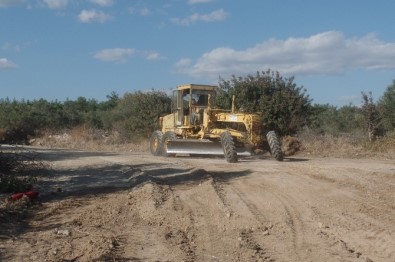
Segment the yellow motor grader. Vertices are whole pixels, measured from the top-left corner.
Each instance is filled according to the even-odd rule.
[[[254,153],[258,149],[265,149],[269,150],[274,158],[279,161],[283,161],[283,153],[278,139],[274,131],[270,131],[266,133],[262,121],[262,115],[258,113],[248,113],[235,110],[234,96],[231,110],[225,110],[216,108],[216,97],[218,86],[189,84],[179,86],[173,91],[172,110],[171,114],[159,118],[159,129],[153,132],[150,139],[150,152],[156,156],[164,156],[169,157],[178,154],[201,155],[224,155],[227,162],[233,163],[238,161],[238,155],[249,155]]]

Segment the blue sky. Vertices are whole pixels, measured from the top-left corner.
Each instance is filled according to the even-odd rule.
[[[279,71],[282,76],[294,76],[297,86],[304,86],[314,103],[338,105],[360,104],[362,91],[372,91],[374,99],[379,99],[395,77],[395,1],[389,0],[368,1],[352,0],[250,0],[243,1],[214,0],[0,0],[0,98],[21,99],[31,100],[40,98],[63,101],[81,96],[102,101],[113,91],[122,96],[126,92],[142,91],[154,89],[168,92],[178,85],[188,83],[217,84],[219,77],[229,79],[231,75],[242,76],[269,69]]]

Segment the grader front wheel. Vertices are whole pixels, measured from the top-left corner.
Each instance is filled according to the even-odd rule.
[[[270,149],[272,155],[275,159],[279,161],[283,161],[284,156],[282,151],[280,143],[276,134],[274,131],[269,131],[266,136]]]
[[[224,154],[226,161],[230,163],[234,163],[238,161],[238,158],[236,148],[232,137],[230,133],[229,132],[225,132],[221,134],[221,142]]]
[[[161,155],[162,153],[163,136],[162,132],[157,130],[152,133],[150,140],[150,151],[152,155],[157,156]]]

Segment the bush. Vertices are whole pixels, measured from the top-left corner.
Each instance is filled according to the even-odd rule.
[[[328,104],[323,105],[319,104],[315,104],[312,108],[308,126],[307,127],[308,129],[317,134],[325,134],[329,135],[336,136],[347,133],[362,134],[365,122],[362,110],[355,106],[350,105],[339,108],[332,106]]]
[[[232,95],[236,95],[236,107],[247,112],[262,112],[264,125],[269,130],[276,130],[279,135],[291,135],[307,123],[310,112],[311,104],[311,100],[303,87],[298,87],[294,82],[294,77],[284,78],[277,72],[273,72],[269,70],[265,72],[257,72],[255,76],[251,75],[244,77],[239,77],[233,76],[231,80],[225,80],[221,79],[219,85],[221,91],[218,98],[218,106],[225,109],[231,109]]]
[[[153,91],[145,93],[138,91],[134,93],[127,93],[119,102],[113,112],[113,124],[112,128],[116,131],[127,141],[132,141],[142,137],[146,138],[149,137],[153,130],[157,129],[159,117],[169,113],[171,109],[171,99],[163,92],[157,91]]]
[[[395,129],[395,81],[394,79],[392,85],[388,86],[383,96],[379,99],[378,106],[379,111],[382,118],[381,123],[385,131],[390,132],[394,131]]]
[[[9,193],[18,192],[22,192],[31,189],[33,185],[37,182],[36,172],[41,171],[47,169],[45,165],[41,162],[37,160],[37,158],[35,154],[31,152],[26,153],[14,152],[9,152],[7,153],[0,151],[0,192]]]

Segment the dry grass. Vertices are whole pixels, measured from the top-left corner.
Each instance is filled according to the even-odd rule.
[[[299,139],[303,145],[303,149],[301,152],[306,155],[311,155],[325,157],[338,157],[359,158],[368,157],[392,159],[395,158],[395,132],[384,137],[379,138],[375,141],[371,142],[365,137],[351,134],[345,134],[337,136],[327,135],[314,135],[305,133],[305,134],[300,135]]]
[[[105,132],[101,130],[88,129],[83,127],[77,127],[60,133],[54,134],[50,132],[45,132],[41,137],[30,140],[30,144],[34,146],[41,146],[51,148],[63,148],[93,151],[109,151],[132,152],[143,152],[148,150],[148,139],[139,139],[138,141],[130,142],[125,142],[123,138],[117,132],[111,133]]]
[[[298,152],[304,149],[304,148],[301,142],[298,138],[289,136],[287,136],[282,139],[282,149],[285,156],[290,156],[294,155]]]
[[[330,135],[318,135],[305,132],[296,137],[287,137],[283,138],[283,149],[286,156],[290,156],[295,154],[308,156],[360,158],[367,157],[387,158],[391,159],[395,158],[395,132],[389,134],[385,137],[382,137],[373,142],[369,142],[365,136],[358,134],[345,134],[336,136]],[[56,134],[46,133],[42,137],[34,139],[31,144],[41,146],[52,148],[64,148],[93,151],[128,152],[147,152],[149,143],[148,138],[132,142],[125,142],[119,133],[109,133],[99,130],[87,129],[83,127],[78,127],[68,131]]]

